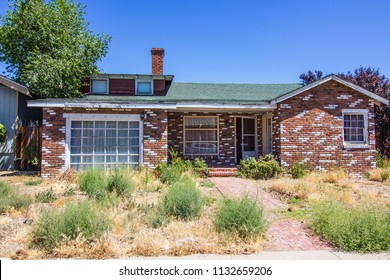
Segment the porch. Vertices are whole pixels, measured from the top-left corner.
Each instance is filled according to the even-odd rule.
[[[272,134],[272,111],[264,111],[216,112],[168,112],[168,143],[169,147],[177,151],[179,156],[185,159],[200,158],[206,161],[207,164],[212,167],[212,174],[227,175],[231,175],[237,171],[236,167],[240,160],[249,157],[257,157],[272,153],[273,149]]]

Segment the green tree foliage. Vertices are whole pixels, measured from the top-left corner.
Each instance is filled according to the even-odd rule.
[[[97,62],[106,55],[111,37],[103,34],[95,34],[88,29],[89,23],[85,21],[85,6],[70,0],[9,0],[9,9],[5,16],[0,17],[0,60],[6,63],[9,76],[19,82],[26,85],[37,95],[41,97],[71,97],[80,96],[79,89],[84,75],[98,73]]]
[[[360,67],[353,72],[339,73],[338,76],[343,79],[359,86],[365,89],[389,100],[390,100],[390,80],[385,76],[380,74],[379,70],[371,67]],[[381,106],[376,109],[376,123],[377,143],[377,147],[381,153],[390,156],[390,106]],[[315,70],[313,74],[312,70],[302,74],[299,77],[304,85],[306,85],[322,78],[323,76],[322,71]]]
[[[6,129],[3,124],[0,123],[0,144],[3,144],[5,142],[7,133]]]

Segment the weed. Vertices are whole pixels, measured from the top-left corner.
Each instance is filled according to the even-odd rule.
[[[65,209],[61,210],[50,209],[42,213],[37,222],[33,226],[31,234],[31,246],[46,250],[52,250],[65,239],[74,240],[81,235],[88,242],[89,242],[101,237],[110,227],[108,219],[104,213],[98,210],[91,201],[83,201],[78,204],[72,203],[68,204]]]
[[[294,204],[301,205],[303,204],[303,200],[299,198],[295,197],[290,197],[289,199],[288,197],[287,203],[290,204]]]
[[[332,242],[340,249],[348,251],[355,251],[363,253],[370,252],[386,251],[390,250],[390,214],[389,209],[378,208],[372,205],[367,204],[360,206],[350,207],[340,202],[334,201],[324,201],[314,205],[313,219],[311,224],[314,232],[322,236]]]
[[[295,209],[292,211],[286,211],[282,213],[283,217],[288,218],[301,220],[305,220],[309,218],[309,210],[307,209]]]
[[[227,198],[223,199],[215,217],[214,223],[218,231],[233,234],[237,234],[244,239],[252,239],[261,235],[265,230],[265,220],[263,217],[263,208],[259,206],[252,200],[249,197],[245,196],[242,198]]]
[[[308,175],[309,170],[307,166],[304,163],[296,162],[288,169],[287,173],[291,175],[293,177],[291,178],[298,179],[303,178],[307,173]]]
[[[378,152],[376,155],[376,164],[378,168],[390,168],[390,158],[389,158],[385,155],[383,155]]]
[[[34,180],[26,181],[24,184],[27,186],[36,186],[42,183],[44,181],[41,179],[36,179],[38,180]]]
[[[124,170],[116,168],[116,169],[112,171],[108,180],[107,186],[107,190],[110,192],[114,192],[119,196],[125,196],[129,197],[133,191],[134,189],[134,182],[128,175]]]
[[[166,195],[164,198],[163,203],[165,211],[168,215],[174,216],[180,219],[186,220],[190,220],[194,218],[199,216],[202,206],[202,201],[200,192],[197,189],[193,180],[188,177],[184,176],[181,180],[177,182],[170,186]]]
[[[67,185],[65,191],[63,195],[66,196],[73,196],[75,193],[74,187],[73,189],[71,186]]]
[[[380,175],[381,177],[382,182],[388,181],[387,180],[389,177],[389,171],[385,170],[383,171],[382,171]]]
[[[107,184],[107,180],[105,174],[103,170],[90,169],[88,170],[80,173],[78,177],[78,183],[80,190],[86,193],[88,197],[92,198],[101,199],[107,195],[107,191],[106,188]]]
[[[50,190],[42,191],[36,194],[35,197],[35,201],[39,203],[50,203],[56,200],[57,198],[54,193],[51,187]]]
[[[18,209],[27,208],[28,206],[31,202],[31,198],[27,195],[23,195],[19,193],[18,189],[0,181],[0,214],[4,213],[5,212],[10,209]]]
[[[200,186],[206,188],[214,188],[214,184],[210,181],[206,180],[207,181],[201,181]]]
[[[215,203],[217,199],[213,197],[209,196],[204,196],[203,199],[204,204],[209,207]]]

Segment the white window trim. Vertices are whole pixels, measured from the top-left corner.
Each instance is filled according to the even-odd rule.
[[[70,167],[70,155],[71,157],[70,149],[71,127],[71,121],[108,121],[112,120],[113,121],[140,121],[139,128],[139,164],[143,164],[143,153],[144,149],[143,138],[144,133],[143,128],[143,121],[140,115],[132,114],[77,114],[67,113],[62,115],[66,120],[66,124],[65,155],[65,170],[68,170]]]
[[[184,116],[183,119],[183,154],[186,156],[218,156],[219,154],[219,116]],[[217,140],[215,141],[203,141],[206,142],[217,142],[217,153],[199,154],[190,154],[186,153],[186,148],[185,150],[186,142],[186,138],[185,140],[186,132],[186,127],[185,122],[186,124],[186,119],[190,119],[188,118],[212,118],[216,119],[217,123],[217,127],[216,128],[212,128],[204,129],[202,130],[216,130],[217,132]],[[188,129],[191,130],[201,130],[203,129],[199,129],[195,128],[196,129]]]
[[[154,80],[152,79],[136,79],[135,95],[146,96],[154,95]],[[138,83],[140,82],[150,82],[151,84],[151,93],[149,94],[142,93],[138,93]]]
[[[109,79],[107,78],[91,78],[90,85],[90,92],[93,94],[100,95],[109,94]],[[100,81],[98,80],[105,81],[106,81],[107,86],[106,88],[106,92],[104,93],[94,93],[93,90],[93,81],[97,81],[95,80]]]
[[[342,112],[342,131],[343,147],[346,148],[369,148],[369,144],[368,123],[368,116],[369,110],[367,109],[343,109]],[[345,141],[344,134],[344,118],[345,114],[356,114],[363,115],[364,117],[364,143],[361,143],[357,142],[357,143]]]

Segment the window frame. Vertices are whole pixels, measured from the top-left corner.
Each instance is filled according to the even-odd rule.
[[[219,116],[212,116],[208,115],[210,116],[184,116],[183,119],[183,155],[186,156],[219,156]],[[215,130],[217,135],[217,137],[216,141],[201,141],[203,142],[195,141],[186,141],[186,130],[190,130],[194,131],[199,130],[197,131],[211,130]],[[212,142],[216,142],[216,144],[217,148],[216,153],[210,153],[196,154],[186,153],[186,144],[189,143],[202,143],[204,142],[208,143]],[[186,128],[186,119],[190,119],[191,118],[212,118],[216,119],[216,124],[217,124],[216,128],[208,128],[204,129],[200,128]]]
[[[71,150],[70,152],[71,144],[71,122],[74,121],[126,121],[128,122],[137,121],[139,122],[139,165],[143,164],[143,154],[144,148],[143,137],[144,133],[143,128],[143,121],[141,115],[131,114],[76,114],[68,113],[63,115],[66,120],[65,158],[65,170],[71,169]],[[104,156],[108,155],[105,152]],[[117,161],[115,164],[119,164]],[[128,156],[130,154],[125,154]]]
[[[144,96],[150,96],[154,95],[154,80],[152,79],[136,79],[135,94],[135,95]],[[150,82],[151,84],[151,93],[138,93],[138,83],[142,83],[143,82]]]
[[[343,146],[347,148],[365,148],[369,147],[369,143],[368,122],[368,116],[369,110],[367,109],[343,109],[342,112],[342,134]],[[364,140],[362,141],[345,141],[345,133],[344,131],[346,127],[344,126],[345,120],[345,115],[363,115],[364,128],[363,129],[363,136]]]
[[[109,79],[107,78],[91,78],[90,87],[90,91],[92,94],[101,95],[109,94]],[[93,92],[93,81],[106,81],[106,92],[104,93],[97,93]]]

